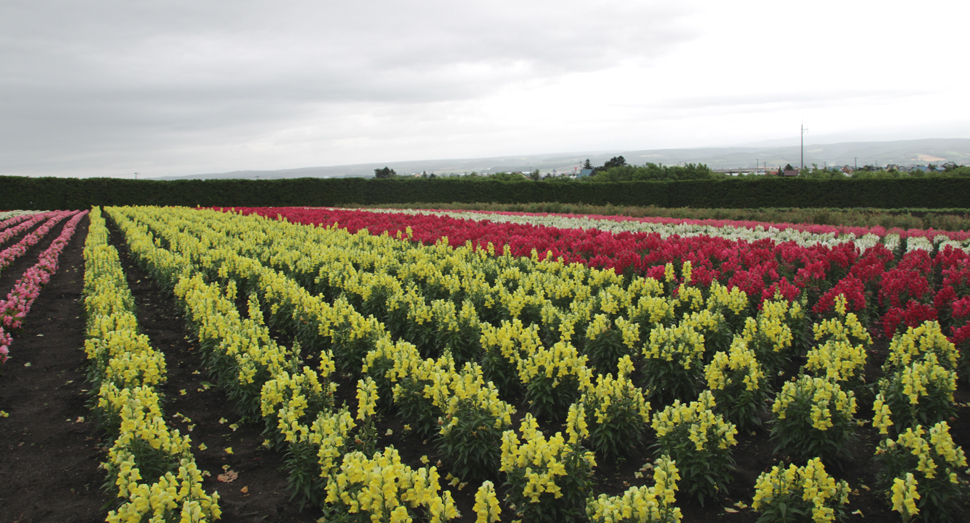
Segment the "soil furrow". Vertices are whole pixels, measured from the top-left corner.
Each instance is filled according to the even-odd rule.
[[[232,403],[207,375],[195,340],[188,329],[173,296],[162,288],[144,272],[132,258],[122,235],[109,218],[110,243],[116,248],[136,304],[138,322],[142,332],[148,336],[154,348],[165,354],[168,382],[159,389],[164,396],[168,424],[191,437],[197,466],[210,474],[203,486],[207,492],[219,491],[223,521],[300,523],[317,521],[323,514],[317,508],[307,507],[301,512],[297,500],[291,501],[281,454],[263,447],[262,425],[241,423]],[[218,477],[228,471],[236,472],[237,477],[230,482],[221,482]]]

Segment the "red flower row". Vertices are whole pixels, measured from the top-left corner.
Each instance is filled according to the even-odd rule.
[[[291,208],[236,208],[232,211],[285,219],[291,222],[323,226],[337,225],[352,232],[366,228],[371,234],[401,234],[416,242],[430,245],[446,237],[451,246],[469,243],[478,249],[493,245],[496,254],[509,253],[516,256],[544,255],[618,272],[662,279],[665,264],[671,263],[679,270],[683,262],[692,262],[692,284],[706,286],[715,280],[732,288],[737,287],[752,297],[756,306],[778,293],[791,301],[805,294],[815,313],[826,314],[832,310],[836,295],[846,295],[849,310],[860,313],[888,337],[898,330],[933,318],[970,340],[970,264],[968,253],[948,246],[935,255],[916,249],[901,257],[897,264],[895,254],[880,244],[861,252],[854,244],[800,246],[792,242],[730,240],[713,236],[663,237],[656,233],[611,233],[597,230],[567,229],[527,224],[497,223],[439,216],[329,209]]]

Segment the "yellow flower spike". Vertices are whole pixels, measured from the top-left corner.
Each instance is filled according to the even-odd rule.
[[[501,509],[492,482],[486,480],[481,485],[475,495],[475,502],[473,509],[476,514],[476,523],[493,523],[501,520]]]

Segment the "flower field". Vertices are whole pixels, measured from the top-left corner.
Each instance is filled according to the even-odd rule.
[[[107,495],[99,520],[122,521],[260,520],[279,494],[252,483],[238,490],[236,457],[279,464],[240,473],[284,483],[293,500],[267,517],[284,521],[701,521],[961,520],[966,515],[967,463],[961,447],[970,442],[966,387],[970,333],[970,235],[963,233],[548,215],[285,208],[206,209],[119,207],[91,211],[83,254],[83,372]],[[83,213],[49,213],[0,217],[0,261],[23,259],[64,220],[59,239],[69,240]],[[169,307],[188,347],[178,352],[152,330],[155,321],[130,288],[152,284],[157,307]],[[19,371],[17,346],[31,320],[29,299],[7,297],[10,356],[2,381]],[[57,239],[9,292],[34,299],[56,270]],[[224,399],[219,405],[187,410],[212,393]],[[249,490],[265,492],[262,504],[247,499]]]

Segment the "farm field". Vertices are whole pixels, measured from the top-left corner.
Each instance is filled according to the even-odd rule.
[[[623,506],[655,508],[655,521],[750,521],[784,501],[794,510],[840,511],[848,521],[900,521],[890,498],[894,477],[900,478],[897,508],[927,502],[933,489],[949,496],[965,486],[967,465],[955,447],[970,444],[965,353],[970,335],[970,263],[966,233],[951,233],[553,216],[546,215],[282,208],[222,209],[110,208],[90,212],[0,216],[0,291],[4,328],[0,341],[8,355],[0,380],[0,434],[2,441],[0,511],[16,521],[98,521],[149,510],[168,495],[172,520],[277,521],[349,520],[382,498],[384,517],[476,521],[476,513],[500,506],[502,521],[622,520]],[[815,495],[786,501],[778,485],[770,495],[768,472],[795,462],[812,480]],[[19,284],[40,269],[48,278],[39,294]],[[965,502],[951,496],[953,521],[967,516]],[[57,245],[59,261],[39,263]],[[944,482],[925,475],[930,460]]]

